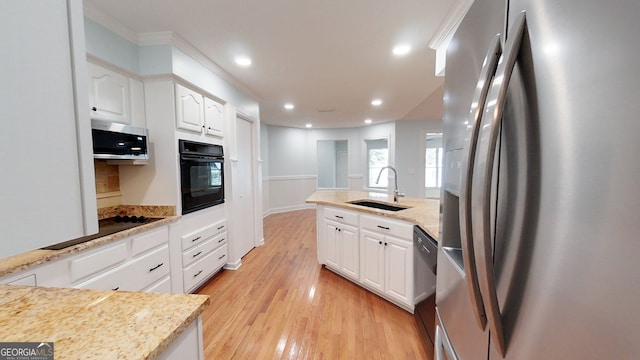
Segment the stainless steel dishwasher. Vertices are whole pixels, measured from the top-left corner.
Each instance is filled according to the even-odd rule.
[[[414,316],[419,328],[421,329],[422,337],[428,348],[433,349],[435,334],[435,293],[415,305]],[[435,275],[437,271],[437,252],[438,246],[436,241],[420,227],[416,225],[414,228],[414,244],[415,250],[426,263],[431,272]]]

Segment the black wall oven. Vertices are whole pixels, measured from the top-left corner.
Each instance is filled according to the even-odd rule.
[[[186,214],[219,204],[224,203],[224,164],[223,149],[221,145],[207,144],[179,139],[179,146],[181,182],[182,214]]]

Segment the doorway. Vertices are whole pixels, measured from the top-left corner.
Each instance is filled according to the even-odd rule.
[[[255,123],[241,116],[236,116],[236,138],[237,150],[234,169],[233,180],[233,199],[235,218],[234,232],[235,234],[236,251],[234,258],[240,259],[256,246],[255,196],[254,185],[256,177],[254,170],[254,152],[255,144],[253,138],[253,129]]]

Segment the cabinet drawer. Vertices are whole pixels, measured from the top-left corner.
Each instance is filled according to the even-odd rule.
[[[348,224],[358,226],[358,213],[347,210],[330,207],[326,207],[324,211],[325,218],[339,222],[344,224]]]
[[[114,290],[139,291],[159,280],[163,277],[169,274],[169,253],[168,244],[141,257],[104,274],[98,276],[76,286],[78,288]]]
[[[170,276],[166,276],[165,278],[153,284],[142,290],[143,292],[162,293],[171,293],[171,280]]]
[[[164,227],[162,228],[151,232],[135,238],[132,241],[132,256],[136,256],[147,251],[151,249],[159,246],[168,242],[168,227]]]
[[[188,293],[194,289],[194,287],[201,283],[211,275],[216,270],[222,267],[226,263],[227,257],[227,244],[225,244],[184,269],[183,276],[184,292]]]
[[[184,251],[196,245],[203,243],[207,239],[216,233],[221,232],[226,230],[226,219],[199,229],[195,231],[182,236],[181,238],[182,250]]]
[[[187,266],[193,262],[205,256],[210,252],[224,243],[226,243],[226,232],[211,237],[203,243],[199,245],[193,247],[189,249],[183,253],[183,266]]]
[[[386,235],[390,235],[405,239],[413,239],[413,224],[399,220],[391,219],[383,217],[363,214],[360,219],[361,227]]]
[[[6,282],[6,285],[17,285],[32,286],[36,286],[36,275],[34,274],[28,274],[30,275],[25,275],[19,278]]]
[[[71,270],[71,281],[74,282],[81,279],[112,267],[125,261],[128,255],[126,242],[123,241],[117,244],[109,246],[106,248],[78,258],[71,260],[70,268]]]

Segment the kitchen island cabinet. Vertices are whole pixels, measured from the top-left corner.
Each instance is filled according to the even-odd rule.
[[[316,203],[318,255],[319,263],[359,285],[375,293],[406,310],[413,313],[416,304],[427,298],[435,290],[435,282],[425,261],[414,248],[413,239],[414,225],[419,225],[437,240],[439,212],[439,201],[428,199],[402,198],[399,206],[407,208],[396,212],[361,206],[350,203],[357,200],[364,200],[382,203],[389,202],[386,194],[369,193],[354,191],[344,191],[322,190],[314,193],[307,199],[307,203]]]
[[[54,342],[54,359],[172,359],[203,360],[202,324],[201,314],[209,304],[209,296],[199,295],[135,293],[129,292],[0,285],[0,339],[10,342]]]
[[[402,306],[414,309],[414,265],[413,242],[411,237],[413,225],[405,222],[395,221],[378,216],[363,214],[361,218],[361,280],[364,286],[398,303]],[[426,291],[422,286],[417,290]]]

